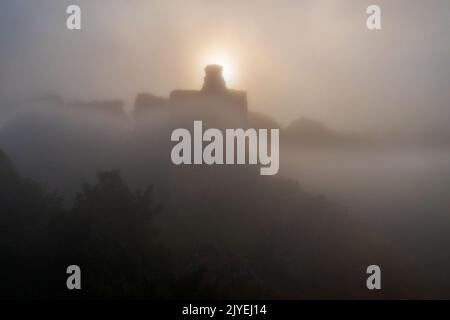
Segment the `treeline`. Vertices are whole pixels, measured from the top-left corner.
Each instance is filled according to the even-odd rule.
[[[294,181],[281,178],[268,179],[244,168],[206,168],[201,171],[195,168],[175,168],[165,175],[168,191],[163,200],[156,201],[152,187],[147,187],[136,190],[131,189],[118,171],[99,172],[93,183],[83,183],[70,206],[56,194],[49,192],[43,187],[19,176],[6,156],[0,152],[0,298],[79,299],[268,299],[414,297],[419,294],[416,283],[398,255],[346,215],[346,209],[318,196],[303,192]],[[376,296],[365,287],[366,276],[365,268],[375,261],[382,265],[385,272],[383,279],[384,289]],[[71,265],[78,265],[81,269],[81,290],[68,290],[66,268]]]
[[[225,297],[218,289],[203,285],[201,268],[186,268],[183,272],[175,271],[171,253],[158,239],[158,233],[153,224],[154,218],[164,210],[153,201],[151,186],[143,190],[132,191],[123,180],[119,171],[99,172],[95,183],[83,185],[70,209],[64,208],[58,195],[50,193],[34,182],[24,179],[17,174],[8,158],[0,152],[0,243],[0,297],[8,299],[21,298],[60,298],[64,299],[81,298],[136,298],[145,299]],[[82,289],[70,291],[66,286],[66,268],[70,265],[79,265],[82,272]]]

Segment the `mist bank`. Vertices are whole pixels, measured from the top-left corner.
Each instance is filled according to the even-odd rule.
[[[247,127],[252,128],[268,129],[275,128],[280,129],[280,142],[282,146],[289,148],[328,150],[361,150],[370,151],[421,150],[425,152],[450,149],[450,133],[448,129],[420,127],[400,128],[388,131],[376,131],[372,129],[362,130],[359,126],[357,130],[351,128],[340,129],[320,120],[306,117],[300,117],[293,120],[287,125],[282,125],[269,115],[263,113],[250,110],[248,116],[248,122]],[[135,130],[139,122],[148,121],[152,118],[152,114],[136,114],[133,109],[127,106],[127,101],[119,98],[103,100],[64,100],[61,96],[52,94],[42,94],[20,99],[6,100],[0,101],[0,129],[6,126],[8,122],[15,122],[26,116],[37,116],[54,112],[58,114],[76,118],[84,111],[86,121],[90,121],[89,118],[97,118],[99,122],[108,121],[115,118],[116,125],[126,127],[130,130]],[[160,115],[156,111],[153,118],[157,119]]]
[[[170,132],[186,121],[164,111],[139,119],[131,127],[129,118],[90,109],[98,103],[65,106],[55,103],[45,105],[10,121],[3,127],[0,136],[0,146],[9,156],[19,175],[37,180],[44,189],[62,196],[65,200],[64,210],[72,211],[73,204],[80,203],[80,196],[88,202],[75,212],[90,212],[86,219],[97,226],[106,239],[113,239],[116,232],[123,235],[125,223],[120,223],[111,230],[100,221],[112,219],[110,211],[126,220],[129,209],[121,206],[122,193],[110,195],[107,190],[124,190],[116,174],[97,175],[98,171],[118,169],[129,190],[145,190],[146,186],[153,185],[155,203],[159,204],[164,210],[152,224],[159,230],[159,239],[173,252],[174,274],[189,274],[191,270],[204,270],[199,281],[207,288],[216,288],[218,297],[249,298],[351,298],[372,296],[361,283],[365,268],[376,260],[389,271],[383,280],[391,285],[383,293],[383,297],[418,297],[423,295],[423,289],[415,278],[415,267],[408,258],[398,254],[398,249],[391,250],[385,240],[372,232],[364,223],[357,222],[349,213],[347,208],[327,199],[322,193],[312,194],[292,176],[260,176],[256,166],[175,166],[170,159]],[[18,221],[12,218],[10,229],[17,239],[28,239],[17,225]],[[69,239],[75,253],[98,245],[95,244],[79,247],[77,235]],[[64,230],[72,228],[63,223],[63,229],[56,233],[54,243],[65,243]],[[42,212],[26,206],[26,212],[38,222]],[[99,272],[110,264],[102,262],[96,267]],[[95,240],[82,236],[84,244]],[[82,231],[87,225],[77,223]],[[198,295],[206,297],[203,289]],[[16,210],[5,210],[13,215]],[[408,264],[408,273],[403,269]],[[114,282],[119,288],[122,284]]]

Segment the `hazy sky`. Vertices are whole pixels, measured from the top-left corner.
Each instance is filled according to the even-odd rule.
[[[316,118],[334,127],[353,130],[381,129],[385,131],[436,128],[447,128],[450,117],[450,1],[446,0],[383,0],[316,0],[300,1],[164,0],[160,1],[122,0],[72,1],[48,0],[30,1],[18,0],[0,2],[0,93],[5,97],[44,92],[60,94],[69,99],[124,98],[130,106],[136,93],[144,91],[166,96],[174,88],[200,88],[202,80],[203,65],[215,59],[227,59],[232,71],[228,86],[248,91],[251,109],[264,112],[285,123],[301,116]],[[68,31],[65,26],[66,6],[77,3],[82,8],[82,31]],[[366,27],[366,9],[369,4],[378,4],[382,7],[383,31],[369,31]]]

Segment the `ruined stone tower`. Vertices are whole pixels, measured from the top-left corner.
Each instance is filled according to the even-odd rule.
[[[172,91],[169,98],[165,98],[157,97],[151,94],[143,93],[138,95],[135,102],[135,116],[140,116],[146,114],[151,116],[152,112],[156,112],[163,109],[173,113],[183,113],[186,117],[191,113],[193,117],[200,119],[203,117],[212,118],[216,117],[219,118],[225,113],[231,115],[240,122],[247,117],[247,95],[245,91],[228,89],[223,76],[223,67],[219,65],[209,65],[205,67],[204,83],[201,90],[176,90]]]
[[[202,88],[202,92],[206,93],[217,94],[224,94],[227,90],[225,81],[223,75],[223,67],[219,65],[208,65],[205,69],[204,83]]]

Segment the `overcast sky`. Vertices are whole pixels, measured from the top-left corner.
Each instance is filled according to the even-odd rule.
[[[248,91],[250,109],[267,113],[285,124],[300,116],[316,118],[334,127],[355,130],[399,130],[437,128],[447,128],[450,115],[450,0],[400,0],[392,1],[370,0],[247,1],[217,0],[166,0],[160,1],[120,0],[72,1],[48,0],[30,1],[18,0],[0,2],[0,91],[3,97],[7,97],[49,92],[63,95],[66,99],[124,98],[130,106],[136,93],[144,91],[164,95],[177,88],[200,88],[202,80],[202,68],[211,55],[225,55],[234,71],[228,86]],[[373,32],[366,29],[366,9],[369,4],[379,4],[382,9],[382,30]],[[66,30],[66,6],[77,3],[82,8],[82,31]]]

